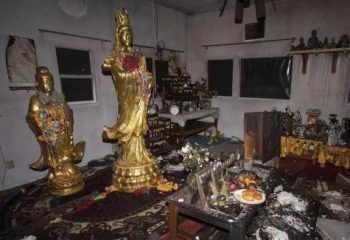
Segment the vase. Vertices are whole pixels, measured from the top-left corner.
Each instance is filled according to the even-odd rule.
[[[350,118],[343,118],[342,121],[342,130],[340,136],[340,138],[342,145],[350,145]]]
[[[337,145],[338,143],[339,127],[338,123],[337,116],[336,114],[329,114],[329,127],[327,143],[329,145]]]
[[[199,193],[197,189],[190,189],[191,193],[191,204],[196,204],[198,202],[199,198]]]
[[[230,190],[230,182],[226,181],[223,181],[220,192],[220,195],[225,195],[223,196],[228,197]]]

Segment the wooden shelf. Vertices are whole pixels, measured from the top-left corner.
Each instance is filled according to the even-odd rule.
[[[332,64],[331,73],[335,73],[336,71],[338,55],[340,53],[346,53],[350,52],[350,48],[330,48],[328,49],[312,49],[300,50],[290,51],[288,52],[288,56],[298,55],[302,55],[303,60],[302,71],[303,74],[306,74],[307,72],[308,55],[310,54],[314,54],[331,53],[333,54]]]
[[[171,123],[170,119],[162,117],[161,116],[160,118],[158,114],[151,114],[153,115],[148,115],[148,120],[147,118],[149,128],[146,136],[145,139],[147,147],[150,149],[151,153],[161,154],[164,153],[169,150],[169,139],[171,136]]]
[[[157,136],[159,137],[154,137],[152,138],[148,137],[144,140],[147,140],[147,142],[154,142],[162,140],[166,140],[170,137],[168,136]]]
[[[329,49],[311,49],[303,50],[289,51],[288,54],[290,56],[294,55],[311,54],[326,53],[343,52],[350,52],[350,48],[333,48]]]
[[[167,97],[166,95],[166,100],[169,100],[177,102],[190,101],[192,101],[196,103],[197,106],[199,102],[199,98],[198,96],[190,95],[168,95]]]
[[[186,125],[185,127],[176,126],[173,128],[172,129],[172,134],[176,136],[179,136],[184,138],[188,136],[193,135],[197,133],[201,132],[207,129],[212,126],[215,126],[215,123],[211,122],[195,121],[189,121]]]
[[[151,152],[154,156],[158,156],[161,155],[166,154],[176,149],[177,149],[177,145],[173,144],[168,144],[164,145],[160,146],[162,147],[157,147],[150,150]]]

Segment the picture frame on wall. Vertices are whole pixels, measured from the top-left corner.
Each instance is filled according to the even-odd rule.
[[[259,21],[261,22],[251,23],[245,24],[245,41],[253,41],[260,40],[264,39],[265,27],[265,21]]]
[[[10,90],[28,90],[35,89],[35,74],[37,66],[37,60],[35,44],[34,40],[29,38],[23,37],[13,36],[9,36],[7,45],[6,50],[6,65],[9,83]]]

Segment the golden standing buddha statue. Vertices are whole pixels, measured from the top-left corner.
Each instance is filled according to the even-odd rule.
[[[158,163],[146,147],[144,137],[148,130],[147,121],[147,113],[152,86],[154,85],[152,75],[146,70],[146,59],[138,52],[132,50],[132,31],[129,22],[128,13],[126,9],[118,9],[115,16],[117,24],[115,36],[115,44],[110,54],[105,60],[103,66],[103,70],[111,72],[116,89],[118,93],[119,111],[119,116],[115,125],[111,127],[104,127],[103,132],[103,138],[109,140],[118,140],[121,145],[121,154],[118,160],[114,164],[113,177],[112,181],[115,188],[119,191],[131,192],[139,188],[156,186],[161,178]]]
[[[31,97],[27,117],[27,122],[35,135],[40,146],[41,154],[40,158],[29,166],[35,170],[42,170],[48,168],[48,190],[50,194],[61,196],[72,194],[81,190],[84,186],[82,175],[78,167],[73,163],[81,161],[85,148],[85,142],[80,142],[74,146],[73,141],[73,115],[72,111],[64,99],[63,95],[56,92],[54,88],[53,78],[49,71],[46,67],[38,67],[36,73],[36,83],[37,93]]]

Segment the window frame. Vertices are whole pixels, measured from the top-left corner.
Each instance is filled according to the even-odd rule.
[[[93,51],[90,49],[64,45],[56,45],[54,46],[55,52],[56,62],[58,78],[58,81],[60,85],[62,94],[64,94],[63,92],[61,78],[71,78],[76,79],[87,78],[91,78],[92,84],[92,92],[93,100],[79,101],[67,102],[67,104],[72,105],[73,105],[93,104],[97,103],[96,88],[96,77],[94,69],[95,64],[94,63]],[[73,74],[60,74],[59,69],[57,54],[57,48],[62,48],[72,50],[85,51],[89,53],[90,63],[90,69],[91,73],[89,75]]]
[[[273,56],[263,57],[257,56],[259,57],[254,57],[240,58],[239,61],[239,82],[238,95],[239,99],[248,100],[253,99],[251,100],[257,101],[255,100],[268,101],[272,101],[270,100],[277,101],[291,101],[292,99],[292,87],[293,69],[294,59],[292,58],[291,62],[292,66],[291,73],[289,91],[289,97],[288,99],[284,98],[280,98],[262,97],[253,97],[241,96],[242,94],[242,60],[245,59],[251,59],[270,58],[274,58],[285,57],[283,56]]]
[[[219,93],[217,93],[216,97],[221,98],[233,98],[234,96],[234,77],[235,61],[233,57],[226,57],[228,58],[212,59],[214,58],[208,59],[207,60],[207,65],[206,63],[207,68],[207,72],[208,88],[210,90],[216,91],[216,89],[210,89],[209,69],[209,61],[225,61],[229,60],[232,61],[232,65],[231,80],[231,85],[230,92],[231,90],[231,95],[227,96],[223,95],[219,95]]]

